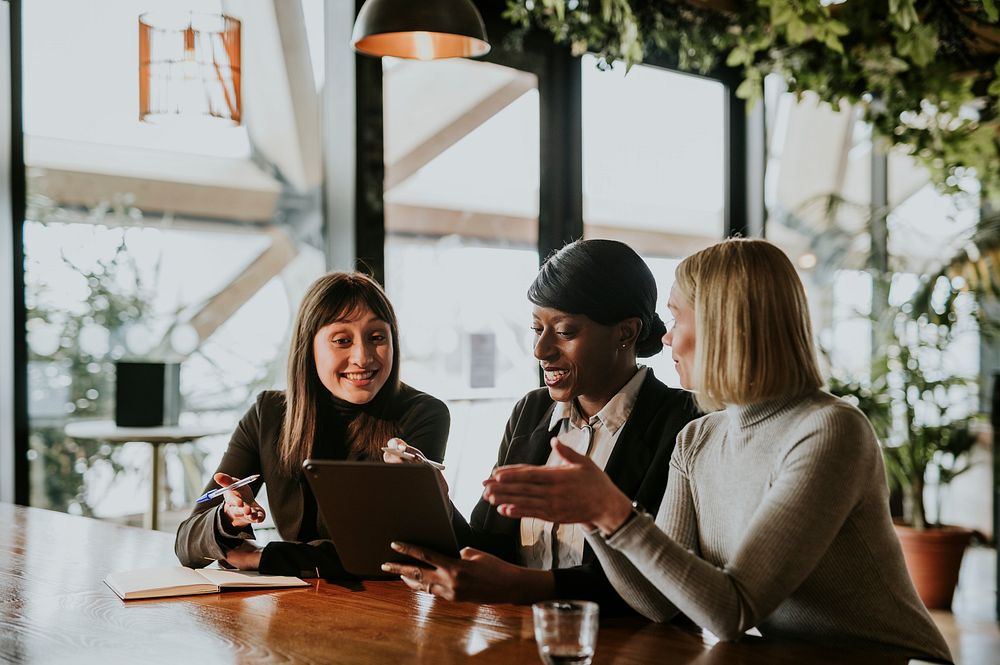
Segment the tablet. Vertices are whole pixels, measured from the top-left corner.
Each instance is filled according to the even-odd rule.
[[[352,574],[368,577],[386,577],[380,567],[383,562],[399,562],[414,563],[413,559],[392,550],[389,544],[395,540],[424,547],[454,558],[459,558],[457,542],[452,526],[446,497],[441,492],[435,470],[426,464],[392,464],[379,462],[340,461],[307,459],[303,463],[304,471],[344,568]]]

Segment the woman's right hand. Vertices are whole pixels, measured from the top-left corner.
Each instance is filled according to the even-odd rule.
[[[421,463],[419,457],[423,457],[419,450],[414,449],[417,459],[407,459],[400,454],[396,454],[388,451],[383,452],[383,461],[390,464],[413,463],[417,464]],[[385,447],[403,453],[408,453],[409,446],[402,439],[394,437],[388,440]]]
[[[262,522],[265,517],[265,511],[255,500],[249,485],[224,492],[223,514],[225,519],[233,527],[238,529],[253,524]],[[218,471],[214,476],[215,482],[222,487],[227,487],[240,479]]]
[[[416,455],[417,459],[406,459],[399,455],[389,452],[383,452],[383,461],[387,463],[396,464],[406,463],[415,464],[422,464],[421,458],[425,458],[422,452],[418,449],[407,444],[402,439],[394,437],[387,442],[386,447],[392,449],[405,453],[409,450]],[[447,502],[449,492],[449,488],[443,473],[439,470],[435,469],[439,487]],[[449,511],[453,505],[448,501]]]

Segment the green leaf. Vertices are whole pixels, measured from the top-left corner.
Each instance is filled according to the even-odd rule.
[[[812,37],[812,31],[811,27],[797,17],[788,23],[786,35],[790,44],[800,44],[806,41]]]
[[[896,50],[902,56],[907,57],[915,64],[922,67],[932,62],[936,55],[938,47],[938,37],[936,28],[931,25],[917,25],[907,32],[896,31],[894,35],[896,39]]]
[[[994,97],[1000,98],[1000,61],[999,59],[994,70],[994,78],[988,88],[988,94]],[[998,99],[997,108],[998,113],[1000,113],[1000,99]]]
[[[995,22],[1000,20],[1000,13],[994,0],[983,0],[983,6],[985,11],[987,15],[990,20]]]
[[[560,21],[565,21],[565,0],[547,0],[546,4],[550,3],[553,8],[555,12],[556,18]]]
[[[890,0],[888,14],[890,21],[905,31],[909,31],[912,26],[919,23],[919,18],[914,5],[913,0]]]
[[[828,34],[824,40],[824,44],[830,49],[839,53],[843,54],[844,50],[843,46],[841,42],[837,36],[833,34]]]
[[[777,27],[788,23],[796,19],[797,15],[794,9],[789,3],[777,2],[771,5],[771,25]]]
[[[744,47],[737,47],[732,50],[727,57],[726,64],[731,67],[736,67],[745,64],[750,64],[752,61],[752,57],[749,52],[749,50]]]
[[[736,91],[736,96],[741,99],[749,99],[753,94],[755,85],[750,80],[744,80],[738,87]]]
[[[837,36],[844,36],[849,34],[850,30],[847,25],[837,20],[830,20],[826,25],[827,30]]]
[[[738,87],[736,91],[736,97],[749,101],[755,100],[759,96],[760,92],[758,83],[755,80],[745,79]]]

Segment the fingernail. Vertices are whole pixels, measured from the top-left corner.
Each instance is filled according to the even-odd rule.
[[[402,545],[399,543],[394,541],[390,543],[390,547],[394,550],[399,551],[402,549]]]
[[[392,569],[389,563],[383,563],[380,567],[383,571],[390,572],[392,572]]]

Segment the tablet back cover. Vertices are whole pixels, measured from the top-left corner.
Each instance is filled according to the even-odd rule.
[[[458,549],[448,510],[447,499],[441,491],[433,468],[422,464],[392,464],[377,462],[340,461],[306,459],[303,468],[344,568],[352,574],[369,577],[385,577],[380,564],[389,561],[414,562],[410,558],[392,550],[389,545],[392,541],[406,542],[431,549],[448,556],[458,558]]]

